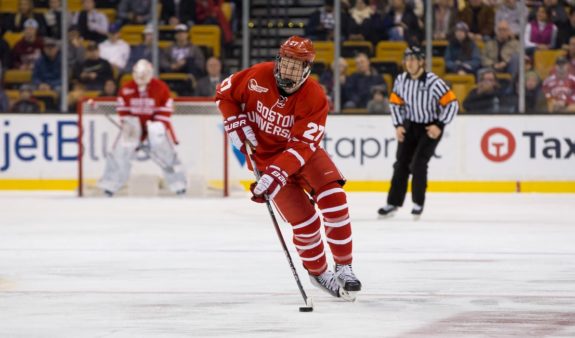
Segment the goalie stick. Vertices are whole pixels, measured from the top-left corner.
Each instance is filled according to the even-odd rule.
[[[301,281],[293,263],[293,261],[287,247],[280,228],[270,201],[267,194],[263,196],[265,196],[266,204],[268,211],[286,257],[290,266],[293,275],[306,306],[299,307],[299,312],[313,312],[313,304],[312,299],[308,297],[301,283]],[[253,157],[253,153],[252,148],[250,143],[246,141],[246,147],[247,157],[250,162],[253,169],[254,174],[257,180],[259,180],[261,175],[255,164]]]

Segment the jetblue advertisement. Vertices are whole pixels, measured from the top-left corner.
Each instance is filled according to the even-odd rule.
[[[443,138],[430,165],[430,179],[455,181],[498,180],[549,180],[562,181],[575,180],[575,116],[463,116],[456,117],[454,122],[446,127]],[[31,180],[76,179],[78,169],[78,129],[76,116],[62,115],[26,115],[6,114],[0,116],[0,189],[3,181],[22,179]],[[349,181],[385,181],[390,179],[397,145],[394,129],[388,116],[348,116],[334,115],[329,117],[322,145],[332,157]],[[175,115],[173,121],[180,143],[177,149],[188,172],[208,180],[223,180],[223,135],[221,118],[215,115]],[[102,173],[106,153],[113,145],[118,133],[118,128],[104,116],[87,116],[84,122],[84,174],[87,179],[97,179]],[[245,161],[238,152],[230,151],[228,161],[231,180],[252,180],[252,174],[245,169]],[[136,172],[159,174],[160,170],[143,155],[139,154],[132,169]]]

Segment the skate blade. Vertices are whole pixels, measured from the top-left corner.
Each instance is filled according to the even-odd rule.
[[[378,214],[378,219],[386,219],[391,218],[396,214],[397,210],[393,211],[388,213],[389,214],[384,215]]]
[[[421,217],[421,215],[413,215],[413,220],[415,221],[419,221]]]
[[[356,300],[358,291],[347,291],[342,288],[339,289],[340,298],[346,301],[355,302]]]

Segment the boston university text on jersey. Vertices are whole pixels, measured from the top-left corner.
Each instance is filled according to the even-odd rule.
[[[256,106],[256,111],[247,112],[248,119],[252,122],[256,123],[259,129],[266,133],[286,138],[286,139],[290,137],[290,130],[294,123],[294,115],[285,115],[273,110],[276,106],[281,109],[280,101],[288,99],[282,97],[270,108],[267,107],[258,99]]]

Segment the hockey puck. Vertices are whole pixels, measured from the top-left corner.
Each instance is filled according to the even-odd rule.
[[[309,307],[305,306],[303,307],[299,307],[299,311],[302,312],[311,312],[313,311],[313,307]]]

